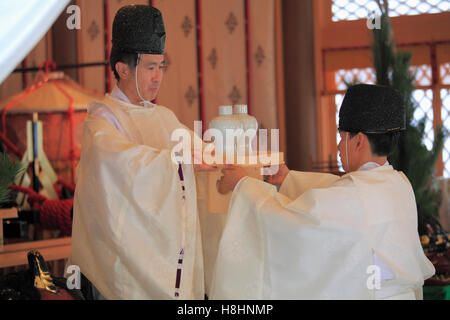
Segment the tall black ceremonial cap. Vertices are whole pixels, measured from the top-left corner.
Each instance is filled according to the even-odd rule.
[[[166,35],[162,14],[159,10],[151,6],[145,5],[128,5],[119,9],[114,18],[112,34],[112,45],[124,52],[129,53],[156,54],[164,54],[164,50]]]
[[[392,88],[385,86],[375,85],[359,84],[351,87],[347,90],[340,109],[339,116],[339,130],[350,132],[377,133],[384,133],[405,130],[406,126],[406,121],[405,106],[402,98],[399,92]]]

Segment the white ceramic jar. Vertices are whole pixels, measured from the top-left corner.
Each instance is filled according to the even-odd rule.
[[[217,148],[217,142],[216,144],[216,153],[221,153],[226,154],[227,150],[234,152],[236,144],[235,141],[227,141],[226,136],[226,129],[233,130],[242,129],[242,125],[241,121],[232,115],[233,111],[233,106],[229,105],[224,106],[219,106],[219,116],[212,119],[209,124],[209,128],[217,129],[221,131],[223,140],[223,147],[221,150]]]
[[[238,140],[238,144],[243,143],[245,146],[245,155],[250,155],[254,153],[257,149],[257,137],[258,123],[255,117],[248,115],[248,109],[247,105],[235,105],[233,108],[233,116],[241,122],[244,133]],[[251,135],[249,129],[254,130],[254,135],[250,142],[248,137]]]

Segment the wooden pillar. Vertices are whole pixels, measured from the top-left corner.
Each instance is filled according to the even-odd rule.
[[[77,37],[77,29],[70,30],[67,26],[66,22],[69,15],[64,9],[58,18],[55,22],[52,28],[52,45],[53,59],[57,66],[64,65],[70,65],[78,63]],[[76,68],[64,70],[65,73],[71,77],[74,81],[78,81],[78,72]],[[67,6],[76,5],[75,0],[72,0]]]
[[[286,115],[287,161],[289,168],[296,170],[311,170],[311,161],[317,160],[316,103],[314,45],[313,0],[284,0],[283,5],[283,28],[285,84]]]

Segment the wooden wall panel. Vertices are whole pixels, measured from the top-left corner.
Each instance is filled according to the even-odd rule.
[[[441,44],[443,45],[438,45],[436,48],[436,55],[438,63],[443,63],[450,62],[450,44]]]
[[[19,73],[11,73],[0,85],[0,101],[4,100],[13,95],[21,91],[22,89],[22,75]],[[23,66],[20,64],[15,68],[20,68]]]
[[[373,66],[372,49],[356,49],[352,50],[343,50],[325,51],[325,67],[326,71],[335,71],[343,68],[343,61],[345,61],[345,69],[362,68],[368,68]],[[424,46],[401,46],[397,48],[397,50],[411,52],[413,55],[411,61],[412,65],[430,64],[430,51],[428,46],[422,45]]]
[[[48,36],[48,32],[38,43],[33,49],[26,57],[26,68],[36,67],[40,67],[45,61],[49,59],[47,49],[48,40],[49,34]],[[38,72],[25,72],[26,84],[27,87],[31,85],[35,78]]]
[[[220,105],[241,104],[247,104],[246,53],[246,48],[244,0],[230,0],[226,1],[218,0],[200,0],[199,3],[201,7],[200,11],[201,19],[202,49],[203,81],[204,103],[203,108],[204,112],[203,127],[207,128],[211,119],[218,115],[218,108]]]
[[[425,14],[410,16],[400,16],[391,18],[392,26],[397,44],[408,43],[428,42],[432,39],[434,41],[446,41],[449,39],[450,21],[450,11],[436,14]],[[371,37],[365,19],[346,21],[332,22],[330,16],[322,18],[323,23],[320,24],[320,31],[322,35],[321,46],[327,48],[365,46],[370,45]],[[324,0],[322,13],[317,13],[322,15],[327,14],[331,15],[331,8],[325,6],[331,6],[331,0]]]
[[[53,59],[57,66],[64,65],[72,65],[77,64],[78,60],[78,55],[77,32],[76,28],[71,30],[67,28],[67,19],[69,16],[64,9],[52,27],[52,35]],[[71,77],[74,81],[78,81],[78,72],[76,68],[64,70],[65,74]],[[76,1],[72,0],[68,5],[75,5]]]
[[[288,156],[286,145],[286,123],[285,100],[285,94],[284,89],[285,85],[284,80],[284,64],[283,27],[282,0],[275,0],[275,39],[276,71],[276,77],[277,99],[276,104],[278,124],[279,131],[280,137],[280,149],[284,154],[286,159]]]
[[[302,171],[311,171],[311,162],[316,160],[318,143],[317,142],[316,121],[317,117],[316,106],[314,67],[314,22],[312,17],[314,0],[283,0],[284,46],[285,80],[286,114],[286,140],[288,153],[287,162],[289,168]]]
[[[80,7],[81,11],[81,28],[78,32],[78,63],[92,63],[105,61],[105,49],[104,26],[104,8],[103,1],[82,0],[78,0],[77,3]],[[101,66],[94,67],[79,68],[79,83],[84,87],[101,93],[105,93],[105,67]]]
[[[165,57],[167,69],[164,74],[162,84],[156,102],[169,108],[175,113],[179,120],[189,128],[194,129],[194,120],[200,120],[200,115],[198,93],[197,40],[196,33],[196,7],[195,0],[154,0],[152,4],[162,12],[167,34],[166,38]]]
[[[250,86],[249,90],[250,96],[250,107],[252,115],[256,117],[259,123],[261,128],[278,128],[277,113],[276,88],[276,70],[275,47],[275,0],[248,0],[249,31],[250,57]]]

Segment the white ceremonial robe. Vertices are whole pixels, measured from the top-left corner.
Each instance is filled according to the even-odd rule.
[[[71,263],[80,267],[81,271],[106,299],[173,299],[177,291],[179,299],[204,299],[204,284],[202,250],[197,205],[195,178],[192,165],[182,165],[183,183],[179,174],[179,166],[171,160],[171,149],[177,143],[170,140],[173,129],[184,128],[170,109],[160,106],[143,108],[106,95],[104,100],[88,105],[88,115],[84,124],[81,159],[76,172],[77,177],[74,204]],[[116,127],[101,117],[93,116],[91,112],[100,108],[112,113],[120,125]],[[179,268],[181,268],[181,276],[178,290],[176,286]]]
[[[214,271],[214,266],[216,259],[219,246],[219,242],[227,220],[227,214],[212,213],[207,210],[207,173],[203,172],[199,172],[196,176],[198,204],[199,217],[200,221],[204,265],[205,287],[205,294],[210,296],[210,289]]]
[[[221,239],[212,286],[210,299],[415,299],[415,292],[421,291],[424,280],[434,275],[434,267],[424,254],[417,231],[417,215],[415,199],[411,185],[405,176],[388,165],[365,171],[358,171],[347,174],[340,178],[329,174],[290,172],[278,192],[274,186],[248,177],[241,180],[234,190],[230,204],[228,220]],[[394,277],[381,283],[375,268],[374,253],[394,272]]]

